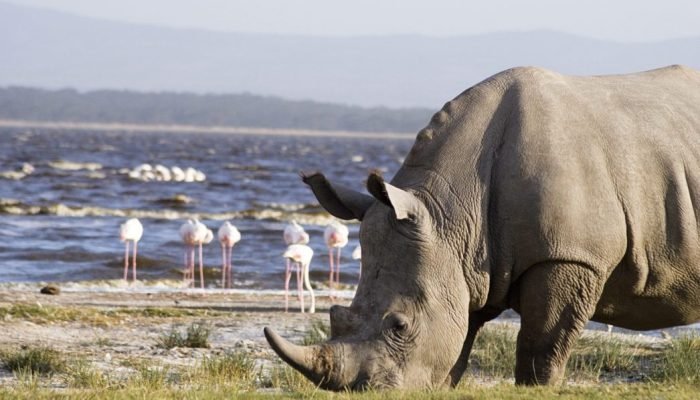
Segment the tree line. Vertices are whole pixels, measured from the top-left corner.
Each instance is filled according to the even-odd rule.
[[[147,93],[123,90],[101,90],[82,92],[72,89],[51,90],[12,86],[0,88],[0,118],[7,119],[41,121],[158,124],[175,124],[213,126],[226,126],[378,132],[416,132],[426,125],[431,115],[431,110],[418,108],[392,109],[382,107],[370,108],[306,101],[292,101],[279,98],[249,94],[201,94],[170,92]]]

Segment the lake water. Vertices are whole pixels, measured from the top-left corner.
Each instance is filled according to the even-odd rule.
[[[311,280],[325,281],[328,271],[328,255],[323,239],[323,230],[331,218],[318,205],[310,190],[300,181],[299,172],[319,170],[338,182],[361,189],[368,172],[379,168],[389,177],[395,174],[414,139],[387,139],[164,133],[95,132],[0,128],[0,282],[72,281],[118,279],[123,273],[123,243],[119,241],[119,227],[128,217],[138,217],[145,228],[139,245],[138,267],[140,280],[182,279],[183,247],[177,230],[188,217],[197,217],[215,232],[224,220],[229,220],[241,230],[242,240],[235,246],[233,258],[234,288],[281,289],[284,267],[282,229],[292,220],[298,220],[310,234],[315,256],[311,266]],[[125,172],[144,163],[196,168],[207,176],[204,182],[143,181],[129,177]],[[351,284],[357,283],[359,264],[349,256],[358,242],[358,224],[350,224],[350,244],[344,249],[341,261],[341,282]],[[212,273],[207,283],[216,286],[214,271],[220,269],[221,249],[216,240],[204,248],[204,263]],[[34,170],[23,177],[19,172],[26,162]],[[172,200],[182,194],[192,200],[188,204]]]

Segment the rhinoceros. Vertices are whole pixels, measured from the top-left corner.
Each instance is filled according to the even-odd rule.
[[[560,381],[572,346],[589,320],[636,330],[650,330],[700,321],[700,73],[687,67],[673,66],[637,74],[587,77],[566,76],[540,68],[526,67],[506,70],[466,90],[444,106],[418,134],[408,156],[389,184],[377,173],[370,174],[366,184],[369,195],[330,182],[320,172],[303,176],[322,206],[338,219],[359,219],[363,274],[350,307],[335,305],[330,308],[331,338],[320,345],[298,347],[266,327],[264,332],[271,347],[284,360],[320,387],[332,390],[360,390],[364,388],[431,388],[458,383],[466,368],[471,347],[480,328],[508,308],[522,316],[517,341],[515,376],[516,384],[548,384]]]

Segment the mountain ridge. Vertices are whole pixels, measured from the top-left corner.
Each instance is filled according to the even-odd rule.
[[[0,50],[6,59],[0,65],[0,84],[49,88],[72,87],[80,90],[125,89],[140,91],[173,91],[203,93],[251,93],[297,100],[310,100],[362,106],[413,107],[436,108],[472,85],[502,70],[519,65],[536,65],[567,74],[590,75],[625,73],[651,69],[672,64],[683,64],[700,69],[700,36],[645,43],[612,42],[552,31],[500,32],[468,36],[437,37],[416,35],[329,37],[243,33],[152,26],[89,18],[66,13],[0,2]]]

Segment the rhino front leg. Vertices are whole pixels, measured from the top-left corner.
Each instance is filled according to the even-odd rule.
[[[451,387],[455,387],[461,379],[468,365],[468,360],[477,334],[481,327],[487,322],[497,317],[504,310],[492,308],[486,308],[481,310],[470,313],[468,332],[464,343],[463,348],[457,361],[450,372],[445,383]]]
[[[515,379],[516,384],[532,385],[557,383],[562,379],[572,346],[580,335],[586,323],[593,314],[602,291],[604,280],[602,274],[596,273],[596,269],[586,265],[566,263],[541,263],[530,268],[521,279],[519,287],[519,305],[521,317],[521,327],[517,340]]]

